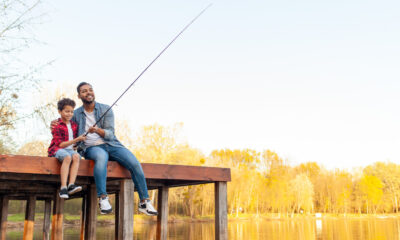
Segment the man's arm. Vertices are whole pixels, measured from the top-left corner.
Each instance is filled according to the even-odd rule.
[[[96,133],[98,134],[106,140],[110,140],[114,138],[114,115],[112,110],[110,110],[104,117],[103,124],[102,128],[97,127],[97,126],[89,128],[88,132],[92,133]]]

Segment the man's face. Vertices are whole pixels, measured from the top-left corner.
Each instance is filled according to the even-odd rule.
[[[87,84],[80,87],[80,92],[79,90],[78,98],[81,99],[84,104],[90,104],[94,102],[95,100],[95,95],[92,86]]]

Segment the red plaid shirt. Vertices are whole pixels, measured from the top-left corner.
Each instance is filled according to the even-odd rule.
[[[60,149],[62,148],[58,146],[63,142],[68,141],[69,141],[68,127],[59,117],[58,121],[58,124],[53,128],[52,133],[53,138],[50,145],[48,149],[48,156],[50,157],[54,157],[56,152]],[[73,138],[76,138],[78,134],[78,124],[71,120],[70,122],[73,133]]]

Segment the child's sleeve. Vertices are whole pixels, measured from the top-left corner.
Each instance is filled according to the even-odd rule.
[[[55,145],[59,147],[60,144],[64,141],[61,135],[61,132],[59,127],[57,124],[57,127],[56,125],[52,131],[53,138],[54,142]]]
[[[74,139],[78,137],[78,132],[79,128],[78,124],[75,123],[75,126],[73,130],[73,137]]]

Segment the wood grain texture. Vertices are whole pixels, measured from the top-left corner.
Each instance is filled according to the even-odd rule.
[[[23,240],[33,240],[34,226],[35,209],[36,201],[36,197],[34,196],[30,196],[27,201],[26,208],[24,225]]]
[[[225,182],[216,182],[215,185],[215,239],[218,240],[227,240],[228,238],[228,234],[227,213],[227,183]]]
[[[117,229],[118,234],[116,239],[121,240],[129,240],[133,239],[133,226],[134,220],[133,216],[134,212],[133,206],[134,207],[133,201],[134,197],[134,186],[133,182],[129,179],[125,180],[121,180],[120,185],[120,190],[118,194],[118,214],[116,215],[116,219],[118,216],[118,229]]]
[[[167,240],[168,234],[168,197],[169,189],[166,187],[162,187],[158,189],[158,194],[157,209],[158,213],[157,220],[157,235],[156,239],[159,240]]]
[[[8,208],[9,200],[8,196],[0,196],[0,240],[6,240],[6,232],[7,224]]]
[[[51,201],[50,199],[46,199],[45,202],[44,212],[43,227],[43,240],[49,240],[50,238],[50,230],[51,212]]]
[[[214,182],[215,181],[231,181],[231,173],[229,168],[202,167],[196,166],[174,165],[146,163],[141,163],[143,170],[147,179],[183,180],[190,180]],[[18,155],[0,155],[0,173],[22,173],[46,175],[59,175],[60,171],[60,164],[56,158]],[[109,161],[108,164],[107,174],[108,178],[131,178],[129,171],[121,166],[116,161]],[[94,162],[90,160],[82,160],[79,167],[78,176],[93,176],[93,172]]]
[[[85,233],[85,239],[88,240],[95,240],[96,238],[96,233],[97,213],[97,207],[98,209],[97,200],[97,195],[96,188],[95,184],[91,184],[88,190],[86,201],[86,212]]]

